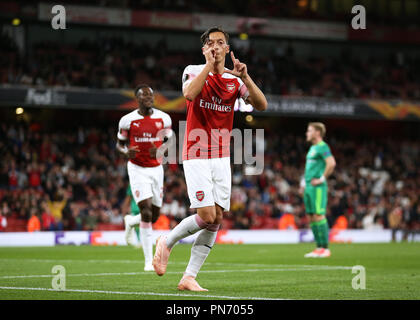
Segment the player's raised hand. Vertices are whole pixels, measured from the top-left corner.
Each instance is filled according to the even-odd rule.
[[[138,152],[140,151],[138,147],[139,146],[135,146],[131,147],[127,149],[127,153],[126,154],[129,159],[135,158],[137,153]]]
[[[215,54],[216,54],[214,49],[210,47],[203,49],[203,55],[204,55],[206,60],[206,64],[213,66],[215,62]]]
[[[238,58],[237,60],[234,55],[233,51],[231,51],[231,57],[233,64],[234,67],[233,70],[226,69],[225,72],[236,76],[241,78],[242,79],[248,75],[247,72],[247,68],[246,64],[240,62]]]

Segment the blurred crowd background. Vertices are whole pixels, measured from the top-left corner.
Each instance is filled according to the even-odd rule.
[[[402,1],[388,0],[376,1],[362,0],[356,2],[352,0],[284,0],[280,1],[274,0],[232,0],[228,1],[222,0],[162,0],[158,1],[150,0],[62,0],[62,4],[98,6],[110,8],[114,8],[140,10],[148,10],[156,12],[162,11],[168,12],[222,14],[249,17],[274,18],[288,18],[314,20],[323,21],[342,21],[351,18],[351,12],[346,10],[349,5],[352,6],[358,3],[364,5],[369,12],[369,20],[374,23],[380,25],[387,25],[391,24],[404,26],[408,25],[419,24],[416,19],[418,15],[417,11],[416,0],[400,0]],[[23,3],[28,2],[28,0],[18,1]]]
[[[39,217],[42,230],[78,230],[121,229],[123,225],[123,215],[129,213],[129,207],[124,204],[128,182],[125,159],[119,156],[115,148],[116,138],[116,125],[106,128],[80,127],[71,132],[44,132],[39,125],[33,124],[29,126],[1,123],[0,128],[0,190],[1,214],[13,225],[13,221],[20,220],[20,225],[26,226],[26,222],[33,216]],[[330,226],[338,228],[377,229],[388,228],[416,229],[420,227],[420,167],[420,140],[389,138],[366,140],[332,134],[326,138],[338,163],[336,170],[329,179],[329,202],[327,215]],[[304,170],[305,158],[309,145],[305,142],[304,135],[270,131],[266,132],[264,147],[265,153],[264,172],[260,175],[245,175],[245,165],[233,165],[231,210],[225,217],[223,228],[258,229],[264,228],[297,229],[309,227],[305,215],[299,183]],[[193,212],[190,208],[181,164],[165,165],[164,204],[162,208],[162,221],[158,221],[159,228],[170,228]]]
[[[138,43],[130,42],[118,37],[105,37],[94,41],[84,39],[77,43],[65,45],[50,41],[35,42],[29,50],[33,53],[26,57],[20,56],[16,45],[11,38],[4,35],[0,40],[0,48],[4,54],[0,61],[0,83],[70,87],[109,88],[131,88],[142,82],[149,84],[158,90],[179,90],[181,75],[187,64],[203,64],[203,59],[196,49],[191,50],[168,48],[166,38],[162,37],[156,44],[145,42]],[[420,99],[420,57],[407,55],[402,52],[394,52],[381,57],[373,54],[366,56],[353,52],[347,48],[343,48],[338,56],[333,57],[316,55],[297,56],[291,43],[279,41],[272,49],[270,54],[261,50],[251,43],[246,47],[237,47],[233,41],[230,45],[239,59],[247,63],[249,73],[253,75],[255,81],[266,94],[277,94],[291,96],[307,96],[336,98],[407,99]],[[233,66],[228,56],[228,67]]]

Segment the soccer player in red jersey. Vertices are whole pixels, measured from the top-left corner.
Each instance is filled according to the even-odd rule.
[[[183,165],[191,207],[197,209],[197,213],[186,218],[172,230],[167,237],[158,237],[153,265],[157,274],[162,276],[165,272],[171,250],[178,241],[199,231],[199,233],[192,247],[190,260],[183,277],[178,285],[178,290],[207,291],[200,286],[195,279],[198,273],[215,241],[217,233],[223,218],[223,212],[230,210],[231,180],[230,155],[229,147],[234,115],[234,105],[236,100],[241,98],[258,110],[262,111],[267,108],[267,99],[248,74],[246,65],[235,58],[234,53],[230,52],[234,67],[232,71],[225,67],[225,58],[230,50],[228,43],[229,37],[227,33],[220,28],[215,27],[208,30],[201,36],[202,50],[206,63],[202,65],[190,65],[185,68],[182,79],[183,93],[187,101],[187,120],[186,131],[183,148]]]
[[[145,258],[145,271],[153,271],[152,261],[153,255],[152,224],[158,219],[163,198],[163,186],[164,174],[161,162],[163,154],[171,142],[172,133],[171,126],[172,122],[170,116],[164,112],[153,107],[154,103],[154,97],[153,90],[147,85],[138,85],[135,90],[135,94],[139,107],[121,118],[119,122],[117,150],[128,158],[127,169],[133,198],[138,205],[141,214],[136,216],[125,215],[126,236],[132,234],[132,230],[136,225],[140,225],[140,238]]]

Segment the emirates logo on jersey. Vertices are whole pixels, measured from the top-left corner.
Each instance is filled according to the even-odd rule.
[[[157,129],[161,129],[162,127],[162,123],[160,122],[155,122],[155,124],[157,128]]]
[[[202,201],[204,198],[204,191],[197,191],[196,194],[196,198],[200,201]]]
[[[234,83],[229,83],[226,85],[227,91],[231,93],[235,91],[236,87]]]

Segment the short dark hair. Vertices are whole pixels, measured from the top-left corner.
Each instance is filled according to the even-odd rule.
[[[139,84],[139,86],[138,84],[134,90],[134,95],[137,96],[138,91],[144,88],[152,88],[149,85],[145,84]]]
[[[226,42],[227,44],[229,41],[229,34],[222,29],[222,28],[216,26],[210,28],[203,33],[200,38],[201,41],[203,46],[205,45],[209,38],[209,35],[212,33],[216,32],[220,32],[224,34]]]

